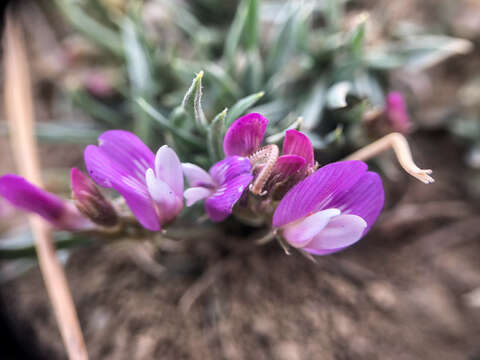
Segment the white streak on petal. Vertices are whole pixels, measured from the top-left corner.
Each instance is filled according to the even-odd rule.
[[[282,232],[283,237],[294,247],[303,247],[309,243],[316,235],[322,232],[332,218],[340,215],[340,210],[332,208],[325,210],[319,211],[304,218],[284,226]]]
[[[178,197],[182,197],[184,188],[184,184],[182,167],[179,159],[175,152],[170,148],[166,144],[157,151],[155,158],[155,173],[157,178],[165,182],[175,193]]]
[[[343,215],[343,214],[330,220],[327,226],[317,235],[314,238],[308,245],[309,248],[322,249],[322,250],[329,249],[334,249],[348,246],[359,240],[362,236],[367,224],[365,220],[359,216],[355,215]]]
[[[202,187],[193,187],[188,189],[184,191],[184,196],[186,200],[186,206],[190,206],[194,204],[196,202],[205,198],[206,198],[211,195],[213,191],[209,189]]]

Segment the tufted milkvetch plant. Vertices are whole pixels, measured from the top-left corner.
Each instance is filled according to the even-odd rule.
[[[259,227],[263,233],[268,232],[257,244],[276,238],[287,251],[289,247],[314,255],[324,255],[340,251],[360,240],[374,224],[384,205],[384,189],[379,175],[367,170],[366,160],[389,148],[393,148],[402,167],[410,174],[425,183],[433,182],[429,170],[419,169],[412,160],[408,144],[402,134],[393,133],[352,154],[347,160],[324,164],[317,164],[313,147],[307,135],[296,129],[286,129],[281,135],[283,142],[281,148],[275,143],[265,143],[265,135],[269,121],[259,113],[250,113],[235,119],[225,131],[226,110],[211,121],[204,119],[194,124],[200,128],[190,133],[172,133],[174,140],[170,145],[162,145],[155,154],[135,133],[124,130],[109,130],[99,136],[97,145],[88,145],[83,153],[87,175],[75,167],[71,171],[72,201],[67,201],[36,187],[17,175],[9,174],[0,177],[0,196],[19,209],[38,214],[55,228],[73,233],[84,233],[111,238],[150,238],[155,232],[166,239],[180,227],[196,227],[203,217],[197,213],[201,206],[193,206],[202,201],[210,226],[221,229],[220,222],[233,220],[251,226]],[[220,157],[210,166],[192,161],[182,162],[181,149],[184,144],[199,141],[195,146],[214,147],[210,152]],[[201,103],[195,102],[192,121],[197,121],[201,112]],[[116,198],[103,194],[100,187],[120,194]],[[190,153],[187,160],[196,158]],[[197,212],[189,210],[190,206],[196,208]],[[201,132],[208,136],[200,137]]]

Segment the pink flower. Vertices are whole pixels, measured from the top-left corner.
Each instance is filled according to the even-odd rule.
[[[193,164],[187,163],[183,164],[183,171],[191,187],[184,192],[187,206],[191,206],[196,202],[202,199],[206,199],[205,204],[205,209],[210,218],[214,221],[221,221],[228,217],[232,212],[233,207],[251,181],[253,177],[250,172],[251,166],[248,158],[237,156],[230,156],[212,166],[208,172]]]
[[[344,161],[326,165],[293,187],[280,202],[273,216],[273,226],[284,239],[292,246],[316,255],[325,255],[342,250],[358,241],[365,235],[376,220],[384,204],[384,191],[380,177],[375,173],[367,171],[367,165],[359,161]]]
[[[99,137],[99,146],[90,145],[86,148],[84,156],[87,169],[89,174],[96,183],[102,187],[115,189],[122,195],[133,213],[144,227],[153,231],[160,230],[163,225],[175,219],[182,209],[183,205],[183,196],[184,182],[181,164],[175,152],[166,145],[162,146],[155,156],[151,151],[136,135],[127,131],[119,130],[112,130],[104,133]]]

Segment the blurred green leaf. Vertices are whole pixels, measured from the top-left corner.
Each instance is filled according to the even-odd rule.
[[[29,229],[16,233],[12,234],[9,236],[0,240],[0,260],[9,260],[23,258],[36,258],[36,251],[33,237]],[[88,245],[91,241],[91,235],[79,233],[59,232],[54,232],[54,243],[56,250],[70,248],[81,245]]]
[[[76,123],[37,122],[35,125],[35,134],[40,141],[47,142],[57,143],[80,144],[86,144],[94,142],[102,132],[102,129],[94,128]],[[6,124],[0,124],[0,135],[8,135],[9,130]]]
[[[123,56],[123,48],[120,36],[114,31],[100,23],[90,16],[82,9],[77,1],[71,0],[56,0],[57,5],[65,16],[75,29],[115,55],[119,56]]]
[[[137,102],[142,110],[152,118],[162,129],[170,131],[173,135],[179,137],[188,144],[196,149],[205,149],[205,142],[200,138],[180,128],[176,127],[171,123],[159,112],[154,108],[144,99],[140,98]]]
[[[208,129],[207,138],[207,146],[210,159],[211,162],[214,163],[220,160],[223,156],[223,138],[225,130],[225,120],[227,113],[227,109],[224,109],[221,113],[217,114],[212,121]]]
[[[247,13],[245,26],[246,46],[247,51],[253,51],[258,50],[259,30],[258,18],[258,14],[259,0],[247,0],[248,3],[247,8]]]
[[[224,54],[227,62],[228,68],[228,73],[233,74],[235,69],[235,61],[237,57],[237,48],[239,47],[242,36],[243,31],[246,25],[247,18],[248,12],[248,5],[250,0],[243,0],[239,5],[233,21],[225,40],[224,50]]]
[[[107,126],[114,128],[123,127],[122,123],[125,118],[126,114],[122,114],[122,111],[116,111],[98,100],[83,89],[79,89],[74,91],[70,94],[73,102],[80,108],[92,117],[97,120],[103,123]]]
[[[327,83],[326,79],[322,76],[315,84],[313,88],[312,92],[310,96],[307,100],[302,110],[303,121],[302,124],[302,129],[311,130],[315,128],[318,124],[321,119],[321,116],[325,105],[327,88]]]
[[[420,71],[433,66],[451,56],[459,54],[464,54],[470,52],[474,46],[470,41],[463,39],[438,35],[423,35],[421,36],[410,36],[399,42],[391,44],[387,48],[386,52],[398,57],[402,59],[403,66],[410,70]]]
[[[244,114],[247,110],[255,104],[259,99],[263,97],[264,93],[263,91],[253,94],[241,99],[233,105],[227,115],[225,123],[227,128],[239,117]]]
[[[154,92],[153,87],[151,66],[145,45],[140,38],[137,31],[136,26],[132,19],[126,17],[123,22],[122,27],[122,35],[125,52],[128,75],[131,86],[131,98],[133,109],[133,115],[135,119],[134,130],[136,134],[148,144],[151,143],[152,135],[150,118],[146,117],[143,111],[137,111],[137,105],[133,99],[143,98],[150,102]]]

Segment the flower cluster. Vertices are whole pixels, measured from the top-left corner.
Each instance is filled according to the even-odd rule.
[[[358,161],[344,161],[329,164],[319,168],[315,161],[312,144],[306,135],[296,130],[286,130],[281,153],[276,144],[262,145],[268,122],[261,114],[251,113],[236,120],[226,132],[223,145],[225,158],[215,164],[207,171],[192,163],[182,163],[173,149],[165,145],[154,154],[135,134],[121,130],[106,131],[99,138],[99,145],[90,145],[85,149],[84,158],[89,177],[76,168],[71,170],[72,196],[76,206],[38,188],[17,175],[6,175],[0,178],[0,195],[17,207],[38,214],[58,228],[70,230],[84,230],[118,226],[134,217],[144,229],[158,231],[168,227],[180,214],[184,205],[189,206],[203,200],[207,215],[214,222],[223,221],[233,213],[240,219],[268,225],[278,237],[294,247],[316,255],[324,255],[341,250],[357,241],[371,228],[383,206],[385,196],[379,175],[368,171],[365,163]],[[99,186],[117,191],[129,208],[127,216],[118,204],[114,205],[102,195],[95,183]],[[190,186],[185,190],[184,177]]]

